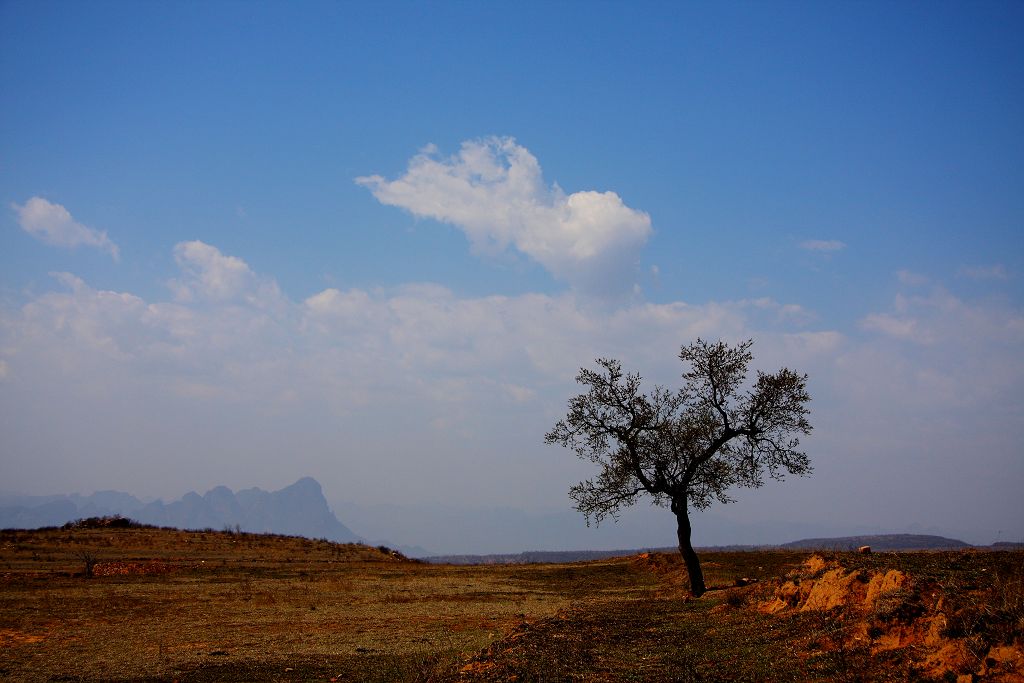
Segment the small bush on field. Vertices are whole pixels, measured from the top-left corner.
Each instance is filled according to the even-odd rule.
[[[95,567],[98,562],[98,558],[92,553],[83,549],[76,554],[84,563],[83,575],[87,578],[93,578]]]

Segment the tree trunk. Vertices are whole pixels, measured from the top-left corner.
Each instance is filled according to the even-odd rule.
[[[691,528],[686,501],[681,501],[673,501],[672,509],[677,519],[677,535],[680,552],[688,572],[692,594],[697,598],[707,592],[699,559],[691,543]]]

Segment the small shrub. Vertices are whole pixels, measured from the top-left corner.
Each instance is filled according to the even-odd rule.
[[[94,575],[94,571],[95,567],[98,562],[98,558],[92,553],[86,550],[82,550],[75,554],[84,562],[84,569],[83,574],[85,578],[92,578]]]

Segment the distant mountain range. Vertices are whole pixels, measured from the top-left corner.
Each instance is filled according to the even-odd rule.
[[[160,501],[144,502],[127,493],[112,491],[100,491],[89,496],[67,495],[33,497],[21,496],[0,496],[0,528],[32,528],[61,525],[67,522],[86,517],[120,515],[147,524],[185,529],[237,529],[250,532],[295,535],[341,542],[355,542],[361,539],[337,519],[328,506],[319,483],[312,478],[306,477],[285,488],[270,492],[255,487],[234,493],[224,486],[219,486],[202,495],[190,491],[178,501],[167,503]]]
[[[853,550],[866,545],[871,547],[873,551],[888,552],[900,551],[957,550],[972,548],[996,550],[1015,550],[1024,548],[1024,543],[1001,542],[986,546],[975,546],[959,540],[934,535],[918,534],[880,534],[825,538],[814,538],[773,545],[735,545],[697,548],[698,552],[719,551],[760,551],[777,549],[839,551]],[[425,557],[426,561],[433,563],[462,564],[498,564],[557,563],[585,561],[632,555],[643,552],[678,552],[676,547],[661,547],[598,551],[589,550],[567,551],[533,551],[511,554],[465,555],[449,555]]]
[[[296,535],[342,542],[365,542],[371,545],[388,545],[411,557],[425,558],[429,561],[462,564],[557,562],[583,561],[644,552],[652,547],[617,550],[548,550],[486,555],[434,555],[420,546],[400,545],[361,537],[339,521],[328,505],[319,482],[306,476],[290,486],[271,492],[253,488],[233,492],[221,485],[202,495],[192,492],[173,502],[143,501],[129,494],[115,491],[100,491],[87,496],[78,495],[28,496],[0,494],[0,528],[34,528],[59,525],[82,518],[119,515],[147,524],[185,529],[237,529],[248,532]],[[925,534],[881,534],[802,539],[784,544],[736,545],[707,548],[703,550],[760,550],[774,548],[809,550],[846,550],[868,545],[879,551],[914,550],[947,550],[977,547],[1006,550],[1021,546],[1015,543],[1001,543],[990,546],[973,546],[960,540]],[[442,528],[455,527],[466,517],[453,514],[441,521]],[[400,528],[391,520],[391,525],[379,525],[374,535],[389,535]],[[502,543],[521,546],[530,541],[511,533]],[[430,528],[412,526],[421,535],[428,535]],[[656,551],[675,552],[674,548],[654,547]],[[374,517],[363,515],[362,522],[371,523]],[[490,527],[511,527],[494,523]],[[640,537],[628,535],[642,543]]]

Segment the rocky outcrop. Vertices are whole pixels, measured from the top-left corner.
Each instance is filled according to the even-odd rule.
[[[867,648],[872,655],[895,649],[911,648],[922,674],[931,677],[968,681],[1024,681],[1024,651],[1019,632],[1011,643],[989,641],[959,626],[964,611],[951,603],[940,584],[917,580],[896,569],[881,570],[850,569],[814,554],[801,569],[789,576],[758,606],[761,612],[776,614],[791,611],[821,613],[830,627],[823,632],[823,645],[827,648]]]

